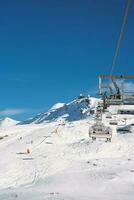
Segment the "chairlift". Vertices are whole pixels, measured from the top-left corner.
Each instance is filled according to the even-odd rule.
[[[107,113],[106,118],[108,119],[112,119],[112,117],[111,113]]]
[[[122,134],[131,133],[132,132],[132,128],[131,125],[128,125],[124,126],[118,126],[116,130],[118,134],[119,133]]]
[[[118,124],[117,120],[112,120],[108,123],[111,125],[118,125]]]
[[[96,138],[106,138],[106,142],[107,141],[111,142],[112,136],[112,129],[109,127],[105,126],[102,122],[98,121],[94,124],[94,125],[90,127],[89,132],[89,137],[91,137],[93,142],[94,140],[95,142]]]

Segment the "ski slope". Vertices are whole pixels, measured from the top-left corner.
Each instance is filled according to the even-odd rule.
[[[20,125],[8,127],[4,129],[0,128],[0,136],[4,138],[0,140],[0,199],[5,200],[12,200],[16,199],[21,200],[27,199],[38,200],[89,200],[89,199],[98,200],[102,199],[107,200],[132,200],[134,195],[134,137],[133,133],[127,134],[116,134],[116,126],[111,126],[113,130],[113,137],[111,143],[107,143],[103,140],[98,140],[92,143],[91,139],[88,136],[89,127],[94,123],[94,119],[88,118],[78,121],[61,123],[55,121],[49,123]],[[104,114],[103,121],[106,125],[109,121]],[[30,150],[30,154],[25,154],[28,147]],[[126,121],[128,123],[132,122],[132,117]],[[122,116],[118,116],[118,121],[122,120]]]

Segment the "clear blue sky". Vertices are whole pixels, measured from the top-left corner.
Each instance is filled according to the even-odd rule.
[[[13,115],[12,117],[20,120],[32,116],[36,113],[46,110],[57,102],[67,102],[71,100],[81,93],[95,94],[97,87],[97,75],[101,73],[109,73],[110,71],[113,53],[115,48],[115,44],[118,36],[125,4],[126,0],[49,0],[0,0],[0,88],[0,109],[1,117],[5,115]],[[134,2],[132,2],[122,43],[115,70],[115,74],[134,74],[134,58],[133,54],[134,50]]]

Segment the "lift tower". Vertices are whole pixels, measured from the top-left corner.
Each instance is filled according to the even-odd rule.
[[[102,95],[103,103],[103,110],[105,110],[109,105],[113,105],[130,104],[134,104],[134,90],[132,91],[124,91],[124,87],[119,84],[122,79],[124,81],[130,79],[134,79],[134,75],[99,75],[98,93],[101,97]],[[127,98],[127,103],[126,101]]]

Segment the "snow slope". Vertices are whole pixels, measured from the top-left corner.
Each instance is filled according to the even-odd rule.
[[[0,128],[3,128],[13,126],[17,124],[18,123],[20,122],[15,120],[14,120],[10,118],[7,117],[3,119],[0,119]]]
[[[79,97],[71,102],[67,104],[63,103],[58,103],[54,105],[51,109],[46,112],[39,113],[38,115],[31,119],[25,121],[20,124],[28,124],[32,123],[39,124],[45,122],[50,122],[58,120],[74,121],[87,118],[90,114],[90,110],[95,108],[98,104],[99,101],[100,103],[100,99],[90,97],[86,96]]]
[[[57,103],[51,107],[50,110],[52,111],[53,109],[53,111],[64,107],[65,105],[65,103]]]
[[[48,200],[98,200],[102,199],[107,200],[132,200],[134,195],[134,132],[122,135],[115,132],[115,126],[112,127],[114,133],[113,138],[111,143],[107,143],[103,140],[98,140],[92,143],[91,139],[88,136],[89,127],[94,123],[94,119],[84,119],[79,121],[69,122],[59,125],[57,121],[44,124],[33,124],[16,126],[5,129],[0,133],[9,136],[0,141],[0,199],[5,200],[13,200],[15,199],[22,200],[26,199],[39,200],[43,199]],[[103,115],[103,121],[106,125],[109,121]],[[29,154],[25,154],[28,147],[32,153]],[[117,120],[122,120],[120,116],[117,116]],[[128,123],[131,121],[128,118]]]

